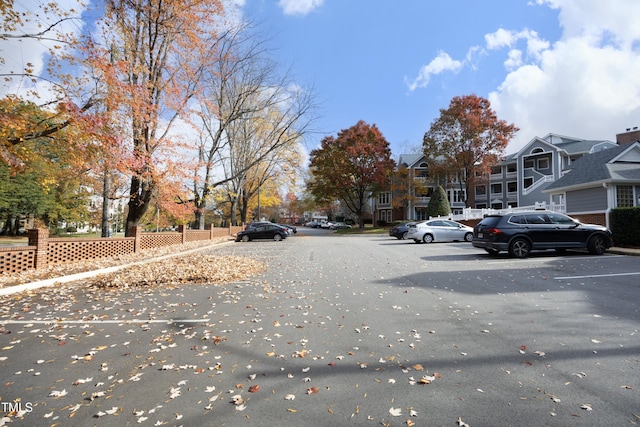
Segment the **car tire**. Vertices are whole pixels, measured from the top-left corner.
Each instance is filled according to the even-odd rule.
[[[405,240],[407,237],[408,233],[409,232],[405,231],[400,238],[400,239]]]
[[[275,242],[276,241],[280,241],[282,240],[282,236],[280,234],[276,233],[273,238]]]
[[[243,235],[241,239],[243,241],[241,242],[246,242],[250,241],[250,237],[247,235]]]
[[[464,239],[467,242],[472,242],[473,238],[473,233],[469,232],[465,234]]]
[[[512,257],[521,258],[526,258],[530,254],[531,250],[531,245],[529,241],[523,238],[516,238],[510,243],[509,248],[509,253]]]
[[[434,240],[432,235],[427,233],[423,236],[422,241],[425,243],[432,243],[433,241]]]
[[[495,249],[487,248],[485,248],[485,250],[489,255],[494,256],[498,255],[499,253],[499,251]]]
[[[590,254],[597,255],[602,255],[607,250],[605,239],[602,235],[596,235],[591,237],[588,243],[588,250]]]

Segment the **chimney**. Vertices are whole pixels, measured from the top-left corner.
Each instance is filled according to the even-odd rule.
[[[616,141],[619,145],[628,144],[636,141],[640,141],[640,130],[636,125],[635,127],[626,129],[626,132],[617,134],[616,137]]]

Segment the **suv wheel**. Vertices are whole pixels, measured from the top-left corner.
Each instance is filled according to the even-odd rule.
[[[511,243],[509,247],[509,254],[514,257],[519,258],[526,258],[530,254],[531,250],[531,246],[528,240],[521,238],[515,238]]]
[[[588,246],[588,250],[590,254],[598,255],[602,255],[606,250],[606,245],[604,237],[600,235],[594,235],[589,241]]]

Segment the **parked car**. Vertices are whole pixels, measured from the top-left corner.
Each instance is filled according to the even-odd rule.
[[[292,232],[289,234],[293,234],[297,233],[297,229],[295,226],[287,224],[277,224],[280,225],[282,227],[286,228]]]
[[[490,215],[481,220],[474,228],[473,246],[483,249],[490,254],[497,254],[502,251],[507,251],[511,256],[519,258],[527,257],[532,250],[543,250],[554,249],[561,252],[567,249],[586,249],[592,254],[600,255],[613,245],[612,234],[606,227],[592,224],[584,224],[566,215],[548,211],[532,211]]]
[[[311,228],[319,228],[321,223],[317,221],[310,221],[306,223],[305,226]]]
[[[334,222],[328,227],[333,230],[344,229],[350,229],[351,227],[351,226],[343,222]]]
[[[417,243],[423,243],[454,241],[464,241],[471,242],[473,235],[473,228],[457,222],[449,220],[434,219],[415,223],[408,226],[408,232],[406,238],[414,240]]]
[[[278,241],[285,239],[288,235],[288,232],[282,227],[276,224],[260,224],[237,233],[235,241],[238,242],[247,242],[252,240],[267,239],[271,239]]]
[[[247,223],[245,227],[245,229],[249,229],[254,228],[261,225],[266,225],[273,224],[272,222],[268,221],[252,221],[248,223]]]
[[[393,226],[389,229],[389,236],[394,237],[395,237],[399,240],[408,238],[407,237],[409,226],[409,225],[414,224],[416,223],[414,222],[405,222],[407,223],[400,224]]]
[[[330,229],[330,228],[333,223],[334,222],[329,221],[325,221],[327,222],[321,222],[320,224],[320,228],[325,229]]]

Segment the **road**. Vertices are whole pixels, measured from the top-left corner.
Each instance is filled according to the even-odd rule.
[[[0,403],[4,412],[18,410],[10,416],[13,426],[113,426],[136,425],[232,426],[248,425],[311,426],[362,425],[415,426],[571,426],[634,425],[640,422],[640,310],[640,269],[636,258],[610,254],[592,256],[578,252],[560,255],[547,251],[522,260],[490,256],[466,243],[417,244],[380,235],[340,236],[325,230],[305,230],[282,242],[230,243],[207,251],[259,259],[269,264],[268,271],[250,280],[218,286],[187,285],[173,289],[126,290],[101,293],[79,284],[3,298],[0,314]]]

